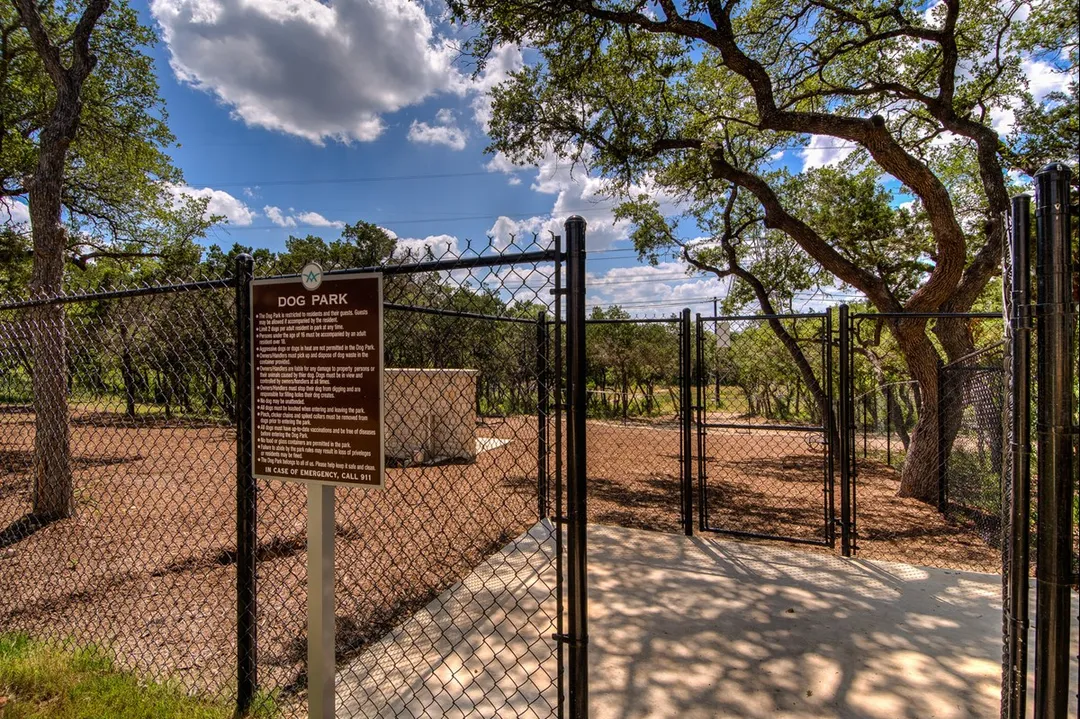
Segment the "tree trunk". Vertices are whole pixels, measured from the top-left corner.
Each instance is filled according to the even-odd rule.
[[[33,392],[35,416],[35,444],[33,482],[33,513],[40,518],[50,520],[72,516],[74,509],[74,489],[71,471],[68,393],[67,383],[68,371],[66,314],[62,305],[52,304],[35,308],[34,313],[32,344],[34,357]],[[35,296],[54,296],[62,290],[63,261],[66,233],[60,222],[60,181],[58,173],[55,178],[35,178],[29,193],[32,234],[35,247],[31,288]]]
[[[907,426],[907,420],[897,399],[896,394],[898,390],[903,385],[897,385],[892,392],[887,392],[887,411],[890,416],[890,421],[891,429],[897,432],[897,433],[906,452],[910,444],[910,437]]]
[[[67,153],[79,127],[82,85],[97,61],[89,49],[90,37],[95,25],[109,6],[109,0],[89,0],[67,43],[71,66],[65,67],[60,59],[64,56],[50,38],[37,6],[30,0],[14,0],[14,5],[56,90],[56,97],[47,122],[37,137],[38,155],[34,174],[27,182],[33,251],[31,290],[36,296],[54,296],[62,290],[66,232],[62,223],[62,191],[65,175]],[[68,364],[65,315],[62,305],[45,305],[36,309],[32,341],[35,365],[33,380],[35,415],[35,440],[33,512],[43,518],[52,519],[70,516],[74,511],[74,495],[71,471],[68,416],[67,373]]]
[[[938,494],[937,480],[938,476],[938,354],[925,331],[925,320],[903,320],[895,332],[909,371],[918,384],[922,400],[918,419],[911,433],[911,438],[901,476],[901,481],[898,493],[899,497],[911,497],[930,503],[935,502]]]

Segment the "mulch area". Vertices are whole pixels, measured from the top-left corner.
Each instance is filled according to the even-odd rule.
[[[156,677],[169,676],[188,688],[226,697],[235,687],[235,434],[229,427],[183,427],[179,422],[133,425],[103,416],[72,421],[72,438],[78,511],[75,517],[41,527],[26,519],[33,426],[29,415],[0,417],[0,606],[0,627],[43,637],[109,644],[122,666]],[[384,491],[337,488],[336,539],[338,650],[343,659],[357,653],[537,521],[535,423],[520,418],[492,422],[477,434],[514,440],[479,456],[475,463],[388,469]],[[306,491],[301,484],[261,483],[259,502],[259,668],[261,685],[294,693],[300,690],[306,647]]]
[[[764,421],[751,430],[710,429],[705,444],[706,493],[708,500],[708,525],[720,529],[817,541],[824,539],[824,454],[820,445],[807,439],[811,434],[770,430]],[[671,421],[642,422],[590,421],[588,428],[590,521],[658,531],[679,531],[679,427]],[[1000,572],[1000,554],[994,547],[994,540],[972,520],[959,516],[942,516],[934,507],[914,499],[898,497],[899,472],[881,461],[860,458],[856,500],[858,541],[857,557],[980,572]],[[838,515],[840,503],[839,472],[837,468],[834,503]],[[697,482],[698,463],[694,457],[695,508],[699,505]],[[821,551],[839,552],[822,546]]]
[[[233,691],[235,668],[235,434],[226,426],[185,426],[180,422],[130,423],[109,415],[79,415],[71,425],[78,508],[76,517],[41,527],[26,519],[33,427],[30,415],[11,411],[0,416],[0,625],[44,637],[110,644],[125,667],[159,677],[170,676],[188,688],[225,696]],[[339,654],[351,657],[536,522],[536,418],[490,420],[477,434],[514,441],[480,455],[475,463],[389,469],[384,491],[337,489],[337,587]],[[713,431],[706,446],[710,524],[748,531],[814,538],[823,530],[821,453],[798,434],[756,429],[749,433]],[[589,521],[663,531],[679,531],[679,430],[674,422],[634,423],[590,421],[588,429]],[[302,685],[306,615],[306,488],[286,483],[264,483],[259,490],[259,668],[261,685],[297,692]],[[997,571],[998,555],[977,533],[920,502],[895,497],[898,474],[882,463],[860,462],[858,507],[859,557],[982,571]]]

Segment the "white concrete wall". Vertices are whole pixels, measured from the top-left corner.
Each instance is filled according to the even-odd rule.
[[[386,369],[384,388],[385,416],[385,449],[387,457],[400,461],[419,463],[452,459],[473,461],[476,454],[476,424],[475,401],[479,371],[462,369]]]

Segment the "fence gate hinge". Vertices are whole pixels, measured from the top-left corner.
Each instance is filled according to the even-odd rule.
[[[585,646],[589,643],[587,637],[579,640],[576,640],[568,634],[562,634],[556,633],[551,635],[551,638],[560,643],[575,646]]]

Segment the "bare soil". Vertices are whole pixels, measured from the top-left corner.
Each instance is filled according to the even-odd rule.
[[[124,667],[159,677],[169,676],[191,689],[227,696],[235,687],[235,432],[226,426],[188,427],[177,423],[133,424],[110,415],[76,416],[71,427],[78,506],[76,517],[41,526],[28,517],[33,426],[30,415],[0,416],[0,603],[0,627],[44,637],[108,644]],[[337,488],[337,620],[340,656],[347,657],[419,608],[537,521],[536,422],[518,417],[479,428],[478,435],[510,439],[509,444],[481,454],[475,463],[387,469],[386,490],[376,491]],[[262,483],[259,497],[258,632],[260,684],[293,694],[301,691],[306,650],[306,491],[302,485]]]
[[[109,644],[125,667],[160,677],[170,676],[189,688],[227,696],[235,686],[235,433],[227,426],[124,420],[114,415],[84,412],[73,417],[72,432],[78,511],[74,518],[40,526],[28,517],[33,428],[30,414],[6,411],[0,421],[0,627],[46,637]],[[489,420],[477,436],[510,439],[510,443],[481,454],[475,463],[388,469],[385,491],[338,489],[336,558],[339,654],[350,657],[460,578],[537,520],[536,419]],[[823,452],[799,434],[759,428],[748,432],[713,431],[707,439],[705,468],[710,526],[818,540],[824,536]],[[679,531],[679,428],[674,422],[590,421],[588,428],[589,521],[663,531]],[[263,483],[259,495],[259,683],[286,690],[286,698],[302,693],[306,618],[305,487],[283,483]],[[995,572],[999,555],[970,526],[946,519],[926,504],[896,497],[897,473],[881,463],[860,462],[858,497],[859,557]]]
[[[707,527],[818,542],[825,542],[826,458],[819,435],[771,429],[766,421],[750,420],[756,427],[744,430],[710,429],[705,440],[704,487],[707,500]],[[979,572],[999,572],[1001,562],[995,539],[975,519],[958,515],[943,516],[936,508],[917,500],[898,497],[899,472],[881,461],[859,458],[856,492],[857,557]],[[641,421],[622,424],[617,421],[591,421],[588,428],[590,521],[661,531],[679,531],[679,425],[670,421]],[[699,463],[694,456],[694,505],[700,507]],[[832,501],[839,517],[839,466]]]

